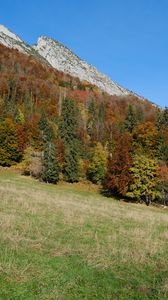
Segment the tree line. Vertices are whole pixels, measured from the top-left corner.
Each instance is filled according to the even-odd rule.
[[[124,121],[115,130],[115,134],[108,140],[97,141],[94,135],[97,128],[97,121],[94,125],[94,117],[99,119],[99,122],[104,122],[102,116],[95,114],[93,101],[90,103],[88,111],[89,116],[86,126],[86,130],[89,136],[86,143],[81,138],[81,134],[80,130],[82,119],[81,112],[73,99],[66,98],[62,101],[61,112],[56,122],[51,122],[48,118],[44,109],[41,109],[38,124],[36,140],[36,147],[33,147],[34,141],[29,146],[24,149],[24,140],[19,132],[20,125],[10,117],[4,119],[0,124],[0,166],[9,166],[22,161],[22,165],[26,164],[26,169],[27,173],[31,173],[31,157],[33,153],[40,153],[40,169],[38,177],[45,182],[56,184],[61,178],[66,181],[71,183],[86,179],[96,184],[101,184],[105,193],[138,201],[144,201],[148,206],[151,201],[156,201],[166,204],[168,200],[168,108],[157,111],[155,123],[144,121],[143,113],[138,111],[136,107],[129,105]]]

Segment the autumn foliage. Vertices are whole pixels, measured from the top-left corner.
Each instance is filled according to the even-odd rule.
[[[160,201],[167,198],[168,191],[167,187],[168,183],[167,171],[168,165],[168,109],[161,110],[147,100],[142,100],[132,95],[123,96],[109,95],[87,82],[81,82],[79,79],[55,70],[32,57],[20,53],[16,50],[6,48],[0,44],[0,165],[6,167],[17,164],[25,165],[25,173],[33,174],[48,182],[57,182],[60,178],[72,182],[80,180],[90,180],[95,183],[103,183],[104,189],[109,193],[135,200],[143,199],[143,174],[146,164],[149,164],[146,182],[150,196],[154,191],[155,197],[151,196],[153,201]],[[42,124],[44,114],[49,127],[53,133],[51,140],[44,144],[45,131]],[[152,171],[153,162],[157,172]],[[154,188],[150,186],[154,177]],[[137,184],[137,176],[141,177]],[[160,192],[161,198],[157,196]],[[135,164],[139,166],[135,169]]]
[[[106,177],[104,184],[104,188],[109,191],[113,192],[112,193],[120,195],[125,196],[128,189],[129,184],[131,180],[131,178],[129,170],[131,166],[132,160],[131,152],[132,150],[132,139],[130,134],[129,133],[125,133],[120,136],[120,138],[117,143],[113,154],[110,156],[109,161]]]

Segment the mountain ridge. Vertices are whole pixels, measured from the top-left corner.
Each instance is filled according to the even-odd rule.
[[[100,72],[93,66],[85,61],[81,59],[67,47],[61,43],[55,40],[50,38],[43,35],[39,37],[36,45],[32,46],[28,45],[15,34],[8,29],[4,25],[0,25],[0,43],[10,48],[13,48],[27,55],[31,55],[35,57],[42,62],[50,66],[59,71],[61,71],[74,77],[78,77],[82,81],[86,81],[96,86],[106,93],[110,95],[122,96],[133,95],[144,101],[144,97],[140,96],[116,83],[110,78],[106,75]]]
[[[52,66],[60,71],[62,71],[78,78],[83,81],[87,81],[94,85],[98,86],[102,90],[107,93],[111,95],[118,95],[118,96],[122,95],[135,94],[128,90],[117,84],[105,75],[98,71],[95,67],[81,59],[68,48],[59,42],[53,39],[49,38],[45,36],[41,36],[38,40],[38,43],[34,47],[35,50],[48,61]]]

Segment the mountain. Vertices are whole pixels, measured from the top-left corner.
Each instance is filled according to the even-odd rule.
[[[94,85],[98,86],[102,90],[106,92],[111,95],[127,95],[131,93],[130,91],[113,82],[112,80],[105,75],[99,72],[96,68],[82,60],[76,55],[71,51],[63,45],[56,41],[52,39],[43,36],[38,39],[38,44],[33,48],[50,63],[54,68],[69,74],[72,76],[78,77],[81,81],[87,81]]]
[[[93,156],[93,149],[99,143],[109,151],[113,151],[117,142],[122,138],[123,128],[127,127],[131,125],[131,131],[137,122],[140,135],[140,142],[144,137],[148,140],[150,137],[155,145],[156,139],[156,132],[155,128],[156,118],[156,111],[159,112],[149,101],[141,99],[131,94],[123,96],[110,95],[103,92],[95,86],[83,81],[78,78],[57,70],[42,63],[33,56],[22,53],[17,50],[0,44],[0,153],[0,165],[7,166],[21,161],[26,151],[31,148],[33,152],[29,155],[31,164],[35,170],[36,175],[39,171],[39,156],[34,160],[34,151],[39,154],[43,150],[44,134],[44,127],[48,130],[50,125],[53,132],[53,142],[58,148],[58,154],[60,166],[64,166],[66,159],[66,153],[62,138],[65,135],[61,128],[70,128],[68,131],[74,142],[72,150],[78,152],[81,159],[80,171],[80,178],[86,178],[87,170]],[[60,125],[61,120],[65,120],[64,126]],[[70,133],[71,129],[75,128],[75,133]],[[6,142],[7,139],[9,142],[9,148]]]
[[[21,52],[25,54],[31,55],[34,51],[33,51],[32,47],[31,47],[25,43],[15,34],[10,31],[5,27],[2,25],[0,25],[0,43],[10,48],[12,48],[16,49]]]
[[[116,83],[109,78],[105,75],[100,72],[94,67],[81,59],[66,47],[60,43],[52,39],[42,36],[38,40],[37,45],[33,46],[33,47],[27,44],[23,41],[15,34],[10,31],[2,25],[0,25],[0,43],[10,48],[13,48],[25,54],[33,56],[37,59],[46,64],[58,70],[68,74],[74,77],[78,77],[82,81],[86,81],[96,86],[106,93],[110,95],[125,96],[130,94],[136,96],[141,99],[143,98]]]
[[[14,33],[12,32],[4,26],[2,25],[0,25],[0,43],[9,48],[17,49],[20,52],[29,55],[33,56],[37,59],[49,65],[49,64],[43,57],[39,55],[39,53],[34,50],[34,48],[27,44],[22,40]]]

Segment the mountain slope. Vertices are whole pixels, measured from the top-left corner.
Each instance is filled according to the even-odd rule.
[[[33,48],[42,56],[55,68],[78,78],[83,81],[87,81],[94,85],[98,86],[102,90],[106,92],[111,95],[126,95],[133,93],[122,87],[114,82],[109,78],[105,75],[99,72],[96,68],[82,60],[78,56],[73,53],[67,48],[58,42],[52,39],[43,36],[38,39],[38,44]]]
[[[2,25],[0,25],[0,43],[7,47],[16,49],[20,52],[34,57],[40,61],[58,70],[68,74],[74,77],[78,77],[82,81],[86,81],[96,86],[106,93],[110,95],[125,96],[130,94],[136,96],[141,99],[143,98],[123,87],[117,84],[105,75],[99,72],[96,68],[82,60],[76,55],[63,45],[56,41],[52,39],[43,36],[38,39],[38,44],[32,47],[28,45],[23,41],[15,34],[10,31]]]
[[[29,54],[29,55],[33,52],[32,47],[31,47],[23,42],[19,37],[10,31],[5,27],[2,25],[0,25],[0,43],[10,48],[12,48],[16,49],[25,54]]]
[[[39,53],[34,50],[33,47],[32,47],[27,44],[22,40],[15,34],[6,28],[5,26],[1,25],[0,26],[0,44],[2,44],[7,47],[10,48],[16,49],[20,52],[25,54],[34,56],[36,58],[42,62],[43,62],[49,65],[49,64],[43,57],[39,55]]]

